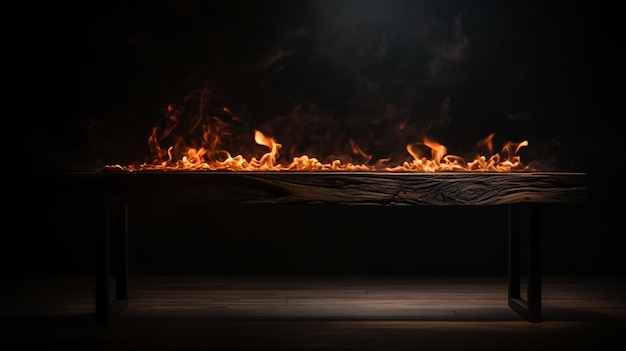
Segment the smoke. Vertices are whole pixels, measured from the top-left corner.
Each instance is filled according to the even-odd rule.
[[[8,85],[16,88],[7,93],[9,102],[38,109],[37,132],[25,132],[29,138],[36,134],[46,137],[55,136],[53,147],[47,149],[51,163],[60,164],[60,156],[73,166],[87,159],[97,164],[142,159],[152,127],[164,123],[163,110],[170,105],[195,104],[187,95],[209,87],[211,104],[219,111],[226,106],[248,124],[242,131],[262,130],[282,144],[285,158],[303,152],[319,155],[353,154],[354,145],[373,158],[408,157],[405,146],[426,136],[447,146],[452,154],[495,131],[494,141],[519,141],[539,132],[554,150],[574,149],[566,140],[583,140],[587,131],[569,117],[595,115],[598,108],[605,109],[603,89],[596,79],[615,65],[600,64],[612,41],[595,40],[614,33],[589,18],[595,7],[537,3],[389,0],[349,0],[185,1],[163,0],[148,2],[65,2],[26,11],[27,4],[7,7],[16,17],[9,24]],[[51,107],[63,105],[63,118],[51,118]],[[56,26],[60,18],[67,26]],[[559,12],[558,24],[552,17]],[[190,112],[195,106],[183,106]],[[538,142],[531,140],[532,150]]]
[[[380,2],[374,1],[341,1],[337,2],[313,2],[307,10],[311,13],[312,20],[281,29],[275,41],[243,70],[246,76],[240,78],[248,90],[244,95],[249,99],[246,108],[257,128],[273,136],[287,147],[283,152],[286,158],[305,153],[324,158],[349,157],[354,142],[375,159],[390,158],[401,161],[409,158],[405,150],[407,144],[421,141],[424,137],[443,138],[453,121],[453,113],[456,73],[462,63],[470,42],[463,30],[462,14],[450,11],[437,15],[417,3],[401,1]]]
[[[281,156],[288,159],[305,154],[324,160],[336,159],[360,161],[366,153],[371,163],[385,158],[398,163],[412,158],[405,150],[407,145],[421,142],[426,137],[448,145],[447,134],[454,122],[458,72],[462,67],[470,42],[463,29],[463,17],[460,11],[445,4],[405,1],[347,1],[305,1],[293,2],[273,1],[258,3],[237,2],[220,8],[200,4],[191,11],[184,12],[189,18],[176,18],[176,23],[186,23],[187,28],[167,31],[167,37],[152,41],[142,49],[144,59],[162,59],[162,72],[175,68],[187,76],[158,75],[171,80],[158,83],[160,88],[167,87],[173,92],[160,106],[176,105],[188,111],[180,117],[193,116],[196,100],[187,98],[192,91],[212,91],[207,101],[218,110],[226,106],[238,116],[237,130],[258,130],[282,143]],[[192,123],[181,120],[178,128]],[[164,123],[159,115],[155,124]],[[145,77],[156,75],[144,72]],[[190,136],[191,144],[196,136]]]
[[[434,29],[443,32],[441,36],[450,38],[447,40],[439,40],[442,38],[439,38],[429,45],[431,46],[430,50],[434,57],[428,64],[429,72],[432,76],[437,76],[446,69],[446,65],[453,64],[460,64],[464,58],[469,44],[469,40],[462,30],[462,17],[459,13],[454,19],[451,29],[447,27],[439,28]]]

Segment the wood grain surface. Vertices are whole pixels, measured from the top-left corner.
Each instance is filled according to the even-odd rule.
[[[519,203],[572,204],[585,203],[587,195],[586,175],[582,173],[415,173],[336,172],[115,172],[64,174],[57,177],[52,190],[64,195],[73,194],[91,201],[131,203],[148,201],[152,203],[183,204],[242,205],[253,204],[333,204],[350,205],[405,206],[425,205],[432,206],[471,206],[502,205]]]

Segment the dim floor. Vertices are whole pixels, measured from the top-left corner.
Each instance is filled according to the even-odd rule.
[[[45,277],[16,277],[2,281],[2,303],[0,309],[3,326],[0,338],[4,350],[15,350],[33,346],[39,349],[78,350],[169,350],[192,349],[217,350],[611,350],[626,341],[626,283],[620,278],[543,277],[543,323],[528,323],[507,306],[507,277],[430,277],[310,276],[130,276],[129,281],[129,307],[124,313],[107,324],[95,323],[94,281],[93,277],[49,276]]]

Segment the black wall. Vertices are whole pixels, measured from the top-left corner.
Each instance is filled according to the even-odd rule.
[[[507,275],[507,207],[365,207],[318,205],[290,206],[239,206],[223,208],[189,207],[137,206],[129,208],[130,274],[280,274],[461,275]],[[560,275],[609,275],[618,273],[622,263],[600,241],[586,225],[587,212],[584,206],[547,206],[542,209],[542,231],[543,269],[545,274]],[[93,272],[95,247],[94,231],[104,229],[93,226],[104,222],[102,208],[87,208],[69,205],[56,207],[46,220],[55,224],[55,229],[42,228],[45,245],[39,246],[27,255],[37,260],[43,256],[50,271],[86,274]]]
[[[199,86],[216,88],[216,100],[244,112],[251,124],[280,130],[272,118],[285,115],[297,103],[331,114],[348,126],[363,125],[362,139],[389,136],[374,134],[382,106],[392,105],[409,114],[416,131],[430,133],[452,149],[461,148],[492,132],[505,139],[527,139],[531,142],[524,155],[544,170],[587,172],[589,179],[589,202],[582,207],[554,206],[543,209],[544,270],[549,274],[623,274],[625,265],[622,253],[624,226],[615,200],[622,197],[620,153],[624,149],[619,90],[623,75],[622,14],[608,1],[543,2],[453,1],[229,1],[134,1],[128,2],[22,1],[3,4],[3,89],[4,183],[8,209],[4,211],[3,266],[55,273],[89,273],[93,262],[93,223],[101,223],[101,211],[67,199],[47,198],[38,184],[50,171],[93,170],[111,162],[131,162],[144,158],[151,125],[161,120],[163,107]],[[131,274],[165,273],[456,274],[506,274],[506,213],[504,208],[363,208],[307,207],[202,209],[160,208],[148,204],[131,209]],[[440,108],[447,97],[452,102],[444,114]],[[285,136],[302,131],[287,128]]]

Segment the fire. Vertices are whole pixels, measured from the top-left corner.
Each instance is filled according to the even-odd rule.
[[[507,142],[499,152],[494,153],[493,140],[495,133],[491,134],[476,143],[477,148],[487,149],[488,155],[478,155],[469,160],[457,155],[449,154],[447,147],[432,139],[426,138],[406,145],[405,161],[398,164],[390,164],[390,158],[373,161],[373,155],[369,154],[353,139],[349,137],[345,149],[352,153],[352,157],[332,157],[323,161],[311,155],[305,154],[293,157],[289,160],[279,154],[283,147],[275,138],[258,130],[249,130],[247,126],[237,114],[227,107],[219,108],[211,104],[207,90],[193,91],[188,97],[200,101],[186,111],[182,106],[169,105],[165,110],[166,117],[163,125],[153,127],[148,143],[152,156],[152,161],[124,166],[118,164],[104,166],[107,170],[138,171],[335,171],[402,172],[503,172],[524,171],[530,169],[528,165],[524,165],[518,153],[521,148],[528,145],[527,140],[517,143]],[[243,153],[257,154],[246,158]],[[240,153],[233,157],[232,152]],[[349,161],[356,158],[360,161]]]
[[[375,165],[347,163],[337,159],[329,163],[323,163],[316,158],[305,155],[294,157],[290,163],[284,164],[277,161],[282,145],[273,138],[267,136],[258,130],[254,130],[254,139],[257,144],[267,147],[268,151],[258,159],[254,157],[247,159],[243,155],[232,156],[227,150],[212,150],[205,147],[195,148],[189,146],[178,160],[173,157],[174,146],[170,146],[165,152],[158,146],[156,133],[159,129],[155,128],[149,139],[158,154],[166,154],[165,158],[150,164],[130,165],[126,166],[116,165],[107,165],[106,169],[114,169],[132,172],[137,171],[155,170],[170,171],[372,171],[395,172],[440,172],[444,171],[467,172],[507,172],[528,170],[528,166],[523,165],[520,156],[516,154],[523,147],[528,145],[527,140],[517,143],[507,142],[499,153],[494,154],[488,157],[480,155],[469,162],[459,156],[447,154],[447,148],[433,140],[426,138],[420,143],[406,145],[406,151],[413,157],[413,161],[407,161],[400,165],[392,166],[385,165],[385,160],[381,160]],[[369,161],[372,155],[367,155],[351,138],[350,143],[354,153],[365,157]],[[491,142],[494,134],[491,134],[476,144],[488,146],[490,151],[492,147]],[[430,149],[430,157],[421,155],[418,145],[423,145]],[[214,140],[205,134],[204,141]],[[205,128],[205,133],[211,132]]]

